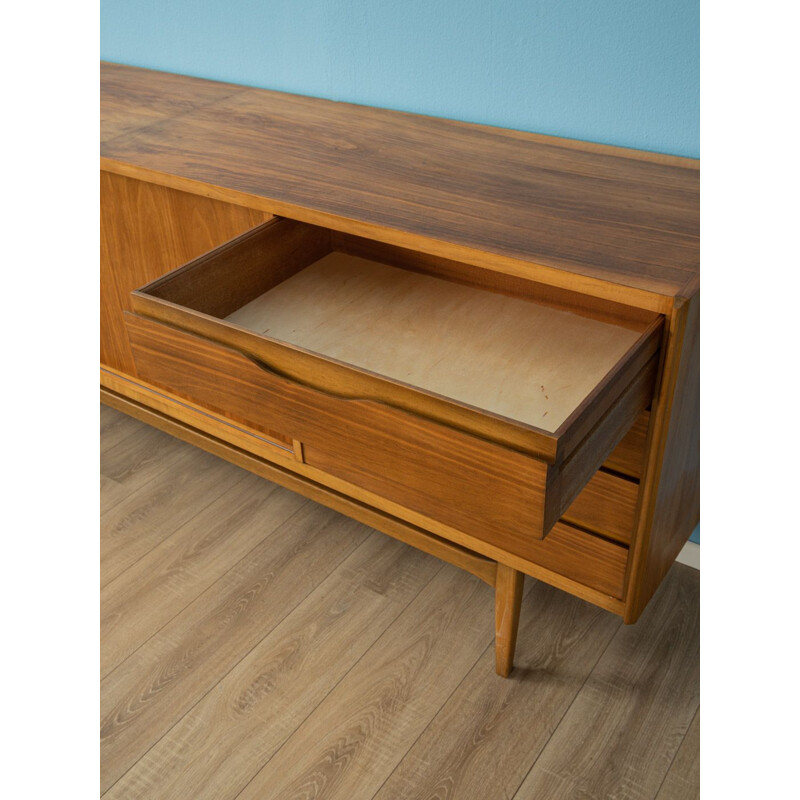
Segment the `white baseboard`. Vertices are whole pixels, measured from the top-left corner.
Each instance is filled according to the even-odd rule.
[[[678,562],[696,569],[700,570],[700,546],[692,541],[687,541],[676,559]]]

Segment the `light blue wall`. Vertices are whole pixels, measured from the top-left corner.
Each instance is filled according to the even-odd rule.
[[[699,0],[365,0],[101,0],[101,57],[106,60],[297,93],[695,157],[699,156]]]

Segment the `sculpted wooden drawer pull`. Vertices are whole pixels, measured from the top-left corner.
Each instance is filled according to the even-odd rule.
[[[307,379],[301,379],[273,366],[258,358],[242,354],[247,358],[257,367],[275,378],[288,384],[293,384],[328,397],[344,401],[349,401],[380,404],[388,409],[403,410],[380,399],[359,394],[349,394],[343,389],[336,390],[323,386],[317,385]]]

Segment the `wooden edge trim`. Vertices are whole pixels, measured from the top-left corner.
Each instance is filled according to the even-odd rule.
[[[282,467],[175,420],[125,396],[101,388],[101,401],[148,424],[243,468],[349,516],[469,571],[491,586],[495,585],[496,563],[499,562],[620,616],[624,613],[624,601],[599,591],[489,544],[475,540],[476,549],[472,550],[428,533],[389,514],[380,511]],[[425,546],[435,546],[439,543],[444,546],[435,552],[425,550]],[[464,552],[469,556],[462,563]],[[409,538],[401,537],[407,533]]]
[[[668,314],[672,308],[674,291],[665,286],[662,294],[620,283],[613,283],[566,269],[479,250],[471,247],[406,232],[376,224],[352,219],[263,196],[222,187],[133,164],[101,155],[100,164],[101,170],[221,201],[323,227],[399,246],[517,276],[659,313]]]
[[[634,623],[638,617],[637,611],[641,589],[638,578],[646,563],[668,430],[672,401],[677,382],[683,341],[688,317],[688,302],[679,299],[669,319],[669,325],[663,334],[668,340],[662,351],[662,358],[658,371],[657,385],[654,394],[655,398],[649,424],[645,450],[647,454],[640,483],[640,488],[636,514],[636,524],[632,539],[625,580],[625,599],[624,622],[628,624]]]
[[[676,300],[676,304],[679,302],[684,301],[684,302],[694,296],[700,289],[700,277],[699,272],[689,279],[681,290]]]
[[[305,478],[290,472],[191,427],[177,422],[163,414],[101,386],[101,402],[248,470],[393,537],[420,550],[469,572],[494,588],[496,577],[496,562],[460,546],[447,541]]]

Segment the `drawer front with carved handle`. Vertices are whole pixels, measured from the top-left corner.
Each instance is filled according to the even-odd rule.
[[[254,427],[267,424],[302,442],[304,462],[438,521],[524,557],[529,557],[532,532],[542,527],[546,464],[533,458],[376,401],[336,397],[292,379],[230,348],[157,322],[127,314],[128,331],[139,377],[219,413],[228,413]]]
[[[528,284],[516,287],[518,297],[461,282],[457,265],[424,265],[430,274],[374,243],[366,260],[363,246],[325,229],[277,217],[133,293],[129,332],[139,377],[254,427],[269,426],[302,443],[305,463],[413,511],[526,558],[531,556],[531,542],[545,538],[651,401],[663,323],[658,316],[609,321],[555,307]],[[614,539],[625,542],[624,521]],[[464,271],[463,281],[476,280],[472,272]]]

